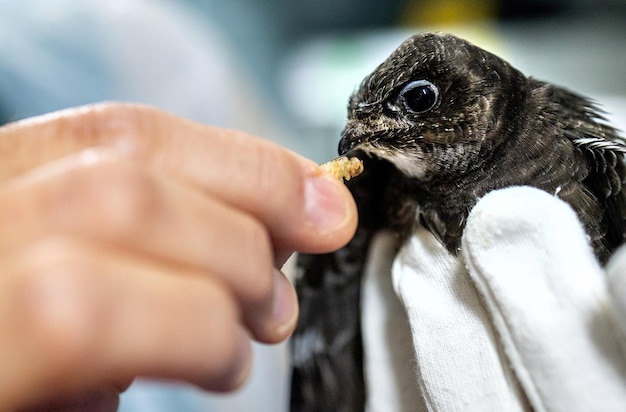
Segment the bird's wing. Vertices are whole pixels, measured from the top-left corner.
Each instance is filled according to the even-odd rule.
[[[617,140],[611,140],[590,134],[586,134],[571,140],[584,155],[589,165],[589,173],[584,181],[585,186],[596,195],[600,203],[603,214],[602,220],[605,232],[604,237],[609,251],[624,242],[624,236],[626,229],[626,193],[625,189],[626,171],[626,166],[624,159],[626,152],[626,145]]]
[[[344,248],[330,254],[299,256],[296,284],[300,307],[299,323],[291,340],[291,349],[293,369],[291,395],[291,411],[363,412],[365,403],[365,392],[362,361],[361,318],[361,280],[370,243],[373,235],[381,226],[379,211],[383,178],[384,172],[375,159],[365,159],[365,170],[363,174],[347,183],[356,201],[359,212],[359,225],[356,235]]]
[[[626,145],[615,129],[606,123],[602,110],[590,99],[556,86],[548,86],[552,101],[555,105],[556,120],[562,124],[563,136],[571,142],[584,158],[586,171],[581,181],[584,189],[596,199],[598,204],[594,213],[601,213],[596,235],[590,233],[593,241],[602,242],[605,250],[598,251],[600,260],[606,260],[612,251],[624,242],[626,227],[626,192],[624,183],[626,179],[626,166],[625,161]],[[578,212],[585,210],[584,206],[577,207],[573,205]],[[577,198],[584,199],[585,195]]]

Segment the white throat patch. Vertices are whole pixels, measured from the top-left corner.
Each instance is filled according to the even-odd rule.
[[[425,163],[417,156],[398,153],[391,154],[386,159],[392,163],[396,168],[409,177],[421,179],[425,177],[427,172],[425,167]]]
[[[425,177],[427,172],[425,166],[425,162],[420,159],[419,156],[412,154],[408,154],[395,151],[390,151],[368,145],[369,146],[362,148],[367,152],[378,157],[386,160],[393,164],[397,169],[407,176],[420,179]]]

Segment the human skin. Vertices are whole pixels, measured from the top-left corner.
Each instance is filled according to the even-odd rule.
[[[252,366],[250,339],[274,344],[289,337],[297,320],[297,304],[294,291],[279,269],[293,251],[320,253],[335,250],[349,241],[356,227],[356,208],[348,191],[313,162],[268,141],[235,131],[205,126],[148,107],[114,103],[72,109],[0,127],[0,336],[0,410],[11,410],[35,405],[67,405],[82,399],[105,410],[116,410],[119,394],[136,375],[184,381],[212,391],[229,391],[243,384]]]

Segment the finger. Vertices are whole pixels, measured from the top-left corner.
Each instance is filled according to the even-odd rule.
[[[227,287],[216,278],[177,267],[167,267],[112,249],[107,249],[84,241],[56,238],[41,242],[26,250],[4,257],[0,282],[0,324],[2,328],[0,363],[4,374],[12,379],[0,387],[0,399],[16,403],[36,393],[47,395],[92,388],[107,382],[123,381],[138,375],[185,380],[211,390],[230,390],[242,384],[249,372],[251,355],[249,338],[240,326],[237,306]]]
[[[307,252],[324,252],[336,249],[346,243],[353,234],[356,226],[356,208],[347,188],[324,173],[317,165],[265,140],[246,135],[242,133],[204,126],[147,107],[115,104],[110,104],[71,110],[17,123],[0,129],[0,152],[10,153],[8,162],[0,166],[0,178],[8,178],[50,161],[87,148],[104,146],[112,148],[134,160],[221,197],[226,201],[258,217],[268,227],[276,248],[295,249]]]
[[[534,188],[520,187],[491,192],[482,199],[470,214],[463,241],[464,255],[473,278],[485,300],[513,367],[531,403],[535,408],[553,411],[621,410],[626,401],[626,389],[622,383],[626,369],[607,296],[605,279],[577,216],[569,206],[554,196]]]
[[[282,267],[293,254],[295,252],[292,250],[275,250],[274,253],[274,266],[278,268],[282,268]]]
[[[174,262],[219,275],[233,290],[242,306],[247,323],[254,336],[265,343],[284,339],[295,322],[296,305],[289,290],[283,287],[277,292],[276,287],[281,285],[274,274],[272,245],[264,226],[254,218],[195,190],[155,176],[138,167],[104,154],[92,153],[88,155],[71,156],[43,167],[4,187],[0,192],[0,225],[3,229],[3,235],[0,239],[0,250],[6,250],[52,233],[63,233],[101,240],[164,260]]]
[[[119,404],[119,393],[114,387],[105,387],[98,389],[60,397],[58,396],[43,401],[37,404],[28,404],[28,406],[19,409],[19,412],[38,412],[42,411],[51,412],[88,412],[92,411],[105,412],[117,412]]]

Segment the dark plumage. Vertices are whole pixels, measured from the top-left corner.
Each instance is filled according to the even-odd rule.
[[[590,100],[556,86],[527,77],[496,56],[451,35],[419,34],[407,40],[362,83],[349,102],[347,123],[339,145],[340,153],[359,156],[365,161],[365,173],[348,184],[357,201],[360,217],[359,229],[353,241],[340,251],[326,255],[302,256],[297,284],[301,306],[300,322],[292,341],[294,363],[292,411],[363,411],[365,398],[360,327],[360,275],[371,237],[377,230],[390,229],[398,235],[399,245],[420,225],[426,227],[453,253],[457,253],[468,213],[480,198],[490,191],[513,185],[531,185],[558,196],[573,207],[584,226],[597,257],[604,263],[614,249],[625,241],[626,191],[622,190],[626,173],[624,158],[626,148],[613,128],[606,124],[600,112]]]

